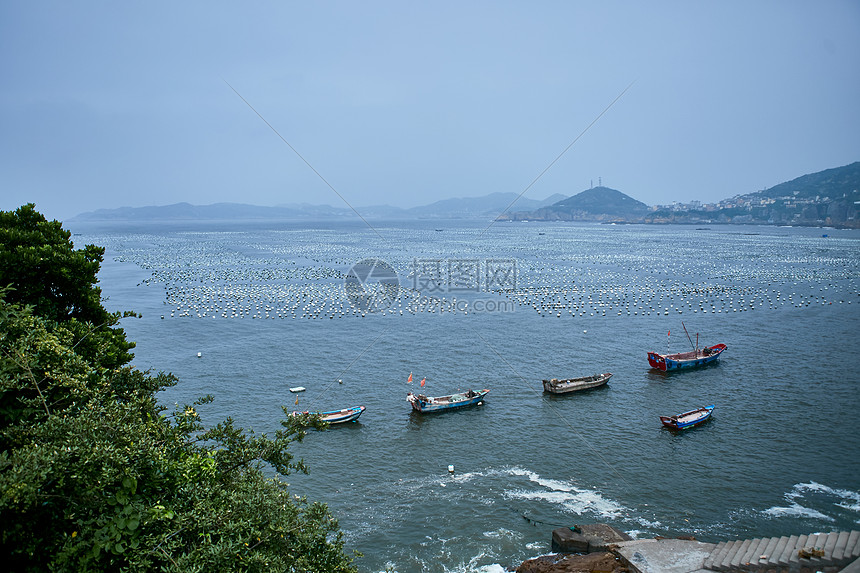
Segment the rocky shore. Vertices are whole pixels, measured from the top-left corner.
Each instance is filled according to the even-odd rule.
[[[552,549],[558,553],[539,557],[525,561],[516,569],[516,573],[587,573],[594,572],[621,573],[630,571],[617,554],[610,550],[612,546],[632,539],[629,535],[611,526],[604,524],[585,524],[559,528],[552,531]]]
[[[860,573],[860,531],[839,531],[778,537],[723,541],[719,543],[704,543],[689,537],[671,539],[662,537],[634,540],[624,533],[604,523],[559,528],[552,531],[552,547],[557,553],[527,560],[513,571],[518,573],[705,573],[712,571],[757,573]]]
[[[629,569],[613,552],[604,552],[585,554],[565,554],[549,555],[527,560],[516,569],[516,573],[629,573]]]

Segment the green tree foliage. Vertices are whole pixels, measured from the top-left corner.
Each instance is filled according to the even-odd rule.
[[[270,475],[306,470],[288,451],[289,444],[304,438],[304,428],[287,416],[274,436],[257,435],[236,427],[230,419],[208,429],[201,423],[196,407],[212,399],[208,397],[170,412],[158,405],[155,393],[176,383],[172,375],[143,373],[130,366],[106,367],[102,355],[82,353],[78,330],[65,327],[76,319],[39,316],[36,306],[24,306],[5,300],[11,291],[0,289],[0,402],[4,408],[0,423],[0,549],[7,571],[238,571],[353,572],[352,558],[345,554],[338,525],[324,505],[291,495],[283,481]],[[317,420],[308,421],[317,428],[325,427]]]
[[[43,215],[36,211],[34,204],[27,204],[14,211],[0,211],[0,287],[12,286],[6,296],[7,302],[32,305],[36,314],[54,323],[62,323],[77,334],[78,352],[91,358],[97,355],[105,367],[116,367],[129,363],[133,356],[129,352],[135,345],[127,341],[122,329],[114,327],[122,316],[118,313],[110,313],[101,305],[101,290],[97,285],[97,276],[104,253],[104,248],[91,245],[75,250],[69,234],[58,221],[47,221]]]

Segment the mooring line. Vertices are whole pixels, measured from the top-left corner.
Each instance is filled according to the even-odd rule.
[[[636,81],[634,79],[591,123],[554,159],[547,165],[511,203],[498,216],[494,218],[486,228],[479,234],[478,238],[481,238],[486,232],[491,227],[498,221],[498,218],[508,212],[513,205],[559,160],[606,112],[633,86]]]

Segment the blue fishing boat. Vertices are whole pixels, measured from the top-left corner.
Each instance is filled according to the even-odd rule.
[[[330,424],[336,424],[357,421],[359,417],[365,410],[366,406],[357,406],[340,410],[324,412],[295,411],[290,414],[293,416],[319,416],[321,420]]]
[[[693,349],[692,351],[670,354],[662,354],[655,352],[648,352],[648,361],[651,367],[662,371],[666,371],[689,368],[704,366],[717,360],[722,352],[728,348],[725,344],[719,344],[712,346],[699,349],[699,336],[697,332],[696,337],[696,342],[694,346],[684,323],[682,321],[682,326],[687,337]],[[666,335],[670,336],[671,332]]]
[[[423,413],[434,412],[461,408],[476,405],[482,403],[484,396],[490,391],[487,389],[476,391],[470,389],[463,393],[453,394],[448,396],[434,397],[429,397],[422,394],[416,395],[410,392],[407,396],[407,401],[409,401],[415,411]]]
[[[706,407],[701,407],[697,409],[673,416],[660,416],[660,420],[665,427],[675,430],[682,430],[696,426],[704,422],[709,419],[715,407],[714,404]]]
[[[648,361],[651,367],[662,371],[666,371],[703,366],[711,363],[717,360],[722,352],[728,348],[725,344],[718,344],[713,346],[686,352],[670,354],[660,354],[656,352],[648,352]]]

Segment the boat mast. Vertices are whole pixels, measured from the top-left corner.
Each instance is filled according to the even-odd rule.
[[[682,320],[682,326],[684,329],[685,333],[687,336],[689,343],[690,341],[691,346],[693,346],[692,340],[691,339],[683,322]],[[697,353],[697,346],[698,345],[694,346],[694,349]],[[697,342],[698,340],[698,333],[697,335]]]

